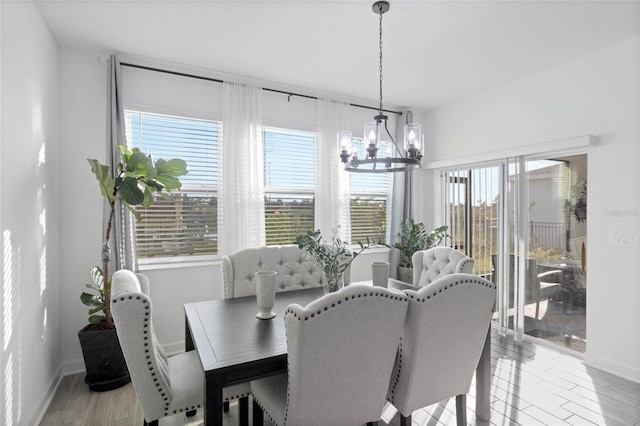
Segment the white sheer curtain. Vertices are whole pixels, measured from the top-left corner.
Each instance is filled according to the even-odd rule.
[[[107,164],[113,177],[116,165],[121,161],[122,156],[119,146],[127,146],[125,135],[125,119],[122,95],[122,80],[121,67],[118,57],[112,54],[109,60],[108,83],[107,114]],[[135,220],[131,212],[117,201],[113,225],[112,236],[113,248],[109,268],[109,275],[119,269],[129,269],[134,271],[138,270],[135,241]],[[105,230],[109,215],[109,206],[105,200],[103,224]],[[106,253],[103,247],[103,261]]]
[[[315,201],[314,205],[315,217],[315,227],[321,231],[323,236],[327,237],[331,235],[331,229],[336,224],[340,224],[339,237],[344,241],[350,241],[351,228],[350,221],[350,201],[349,176],[340,160],[337,142],[337,132],[345,129],[348,119],[349,105],[345,103],[318,98],[316,118],[317,133],[315,175]]]
[[[218,222],[220,253],[231,253],[241,248],[258,247],[265,244],[264,197],[262,131],[261,119],[262,111],[262,89],[237,83],[225,82],[223,86],[223,132],[222,153],[219,159],[219,198],[220,202]]]

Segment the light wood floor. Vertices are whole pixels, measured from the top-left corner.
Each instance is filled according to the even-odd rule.
[[[492,351],[491,425],[611,425],[640,426],[640,385],[603,372],[585,367],[580,359],[545,346],[527,342],[517,345],[506,339],[494,335]],[[143,425],[143,415],[131,384],[117,390],[101,393],[90,392],[83,381],[83,375],[75,375],[64,378],[40,425]],[[413,426],[432,426],[455,425],[455,400],[448,401],[416,411],[413,415]],[[161,426],[177,425],[202,426],[204,421],[200,410],[196,416],[188,419],[184,415],[160,419]],[[469,425],[481,425],[475,419],[474,384],[467,398]],[[225,417],[224,426],[237,425],[237,406],[232,404],[230,411]],[[392,425],[399,424],[397,415],[392,421]]]

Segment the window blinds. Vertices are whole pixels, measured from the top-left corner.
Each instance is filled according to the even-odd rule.
[[[314,229],[314,133],[268,128],[263,133],[265,207],[266,245],[273,245],[293,244],[296,237]]]
[[[136,223],[136,236],[137,252],[140,259],[158,257],[213,254],[217,253],[217,214],[219,201],[217,196],[218,162],[218,141],[221,136],[221,125],[217,122],[127,110],[126,115],[127,140],[130,146],[135,147],[151,155],[154,160],[161,159],[181,158],[187,162],[189,174],[181,179],[183,185],[180,191],[174,191],[163,197],[156,195],[155,203],[147,208],[141,206],[137,208],[142,220]]]

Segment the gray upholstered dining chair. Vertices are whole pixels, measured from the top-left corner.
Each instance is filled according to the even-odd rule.
[[[465,273],[472,274],[474,267],[474,260],[470,257],[459,251],[450,247],[438,246],[426,250],[418,251],[412,256],[412,269],[413,267],[412,285],[407,285],[400,281],[392,280],[396,288],[411,289],[416,290],[425,286],[435,280],[452,273]]]
[[[401,341],[387,398],[398,410],[401,416],[401,426],[411,425],[411,415],[415,410],[456,396],[457,425],[466,425],[466,396],[481,355],[491,318],[496,295],[495,284],[473,274],[448,274],[416,291],[404,290],[410,300]]]
[[[562,279],[562,271],[557,269],[540,272],[536,260],[532,258],[525,258],[524,285],[524,303],[527,304],[535,303],[535,319],[539,320],[540,304],[541,299],[548,299],[561,290],[561,284],[557,282]],[[508,296],[509,308],[513,308],[514,304],[514,284],[516,280],[515,267],[520,261],[520,257],[509,253],[508,260],[508,280],[505,280],[504,285],[508,285]],[[492,276],[492,280],[497,286],[499,282],[500,278],[498,263],[498,255],[494,254],[491,257],[494,270]]]
[[[158,343],[153,325],[152,314],[152,303],[149,297],[149,284],[146,276],[127,270],[120,270],[115,272],[112,278],[112,289],[111,308],[118,336],[136,394],[141,404],[144,415],[144,425],[157,425],[160,418],[181,413],[193,413],[204,405],[204,373],[196,351],[190,351],[169,357]],[[226,399],[234,397],[244,396],[245,402],[241,408],[240,423],[248,424],[248,384],[225,387],[223,395]]]
[[[256,248],[245,248],[229,254],[221,256],[221,260],[223,276],[224,298],[231,298],[256,295],[254,275],[256,271],[266,270],[277,271],[276,292],[301,289],[322,286],[322,270],[305,258],[304,253],[297,245],[284,245],[282,246],[267,246]]]
[[[381,417],[394,361],[397,351],[408,302],[407,296],[398,291],[363,285],[351,285],[334,293],[330,293],[303,307],[296,304],[288,306],[284,316],[286,329],[288,356],[288,372],[252,381],[251,390],[254,402],[254,425],[262,425],[264,412],[276,425],[310,426],[319,425],[356,425],[376,422]]]

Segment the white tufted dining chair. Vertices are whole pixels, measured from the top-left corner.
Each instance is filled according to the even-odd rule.
[[[262,425],[263,413],[277,425],[308,426],[323,425],[360,425],[368,422],[375,423],[381,416],[406,312],[408,297],[399,291],[363,285],[350,285],[337,292],[328,294],[304,307],[295,304],[288,306],[284,316],[286,328],[288,355],[288,372],[252,381],[251,390],[254,402],[254,425]]]
[[[472,274],[474,267],[474,260],[461,252],[449,247],[440,246],[417,252],[412,256],[412,265],[413,271],[412,286],[404,284],[400,281],[392,280],[397,288],[416,290],[425,286],[435,280],[452,273],[465,273]]]
[[[221,256],[224,288],[224,298],[231,298],[255,295],[255,272],[263,270],[276,271],[278,274],[276,280],[276,292],[322,286],[322,270],[304,257],[304,252],[296,245],[285,245],[283,246],[270,246],[242,249],[230,254]]]
[[[196,351],[190,351],[169,357],[158,343],[152,322],[152,303],[149,297],[149,284],[146,276],[127,270],[120,270],[115,272],[112,278],[112,289],[111,308],[118,336],[136,394],[141,404],[144,414],[144,425],[158,425],[158,419],[176,414],[193,412],[204,405],[204,373]],[[224,388],[223,396],[227,398],[242,395],[243,390],[248,392],[248,384]],[[244,407],[244,413],[240,413],[240,423],[248,424],[248,402]]]
[[[398,410],[401,415],[401,426],[411,426],[411,414],[418,409],[456,396],[457,425],[466,425],[466,397],[484,345],[496,296],[496,288],[493,283],[475,275],[454,273],[447,275],[428,284],[417,291],[404,290],[410,300],[400,346],[394,367],[394,371],[387,398]]]

